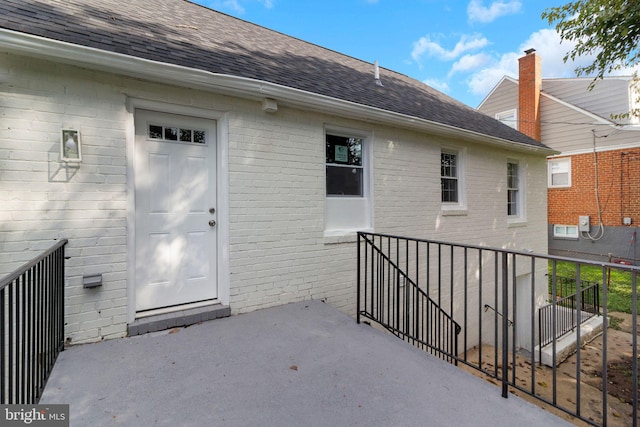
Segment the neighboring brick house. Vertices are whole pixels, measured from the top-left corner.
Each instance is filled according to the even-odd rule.
[[[542,252],[546,252],[546,156],[553,152],[539,142],[405,75],[296,39],[183,0],[3,0],[0,11],[0,275],[9,272],[60,238],[67,238],[66,333],[72,342],[86,342],[144,331],[145,321],[162,315],[225,310],[234,314],[306,299],[321,299],[350,314],[356,313],[356,229]],[[101,287],[84,288],[83,281],[101,276]],[[517,186],[506,191],[508,170]]]
[[[607,77],[598,81],[593,89],[588,90],[593,78],[569,78],[541,79],[541,58],[532,50],[519,59],[519,80],[506,76],[500,81],[478,107],[479,111],[504,122],[559,152],[548,157],[548,223],[549,253],[574,257],[636,263],[640,255],[637,244],[637,227],[640,223],[640,121],[637,116],[615,121],[612,117],[631,111],[635,108],[638,96],[632,77]]]

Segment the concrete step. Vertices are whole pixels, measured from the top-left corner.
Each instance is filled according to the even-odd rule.
[[[206,306],[181,310],[139,318],[132,323],[128,325],[128,335],[132,336],[169,329],[171,328],[187,326],[206,321],[230,316],[230,307],[219,304],[213,304]]]

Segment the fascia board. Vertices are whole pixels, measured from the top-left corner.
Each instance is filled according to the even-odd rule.
[[[419,118],[309,92],[272,83],[242,77],[212,73],[207,71],[160,62],[73,44],[5,29],[0,29],[0,51],[46,59],[103,71],[175,85],[218,92],[223,94],[258,100],[267,97],[276,99],[280,103],[326,113],[336,114],[355,119],[407,128],[453,138],[462,138],[516,151],[538,153],[546,156],[558,153],[548,148],[533,146],[487,135]]]

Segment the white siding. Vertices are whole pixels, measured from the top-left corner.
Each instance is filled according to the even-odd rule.
[[[576,79],[548,79],[543,80],[542,91],[599,116],[610,121],[612,114],[621,114],[629,111],[629,81],[625,78],[609,77],[603,80],[598,80],[592,91],[587,88],[592,81],[592,78]]]
[[[516,81],[504,78],[500,83],[484,101],[478,108],[478,111],[495,118],[496,114],[515,109],[518,110],[518,86]]]
[[[544,157],[481,146],[463,141],[445,140],[428,135],[279,106],[277,114],[263,114],[259,102],[167,86],[4,54],[0,62],[2,126],[0,130],[0,273],[6,273],[61,238],[69,238],[66,292],[66,334],[76,343],[125,335],[129,295],[133,285],[128,282],[127,218],[132,208],[127,190],[127,143],[133,117],[126,109],[127,97],[211,109],[228,113],[230,218],[217,218],[229,222],[230,304],[233,314],[304,299],[322,299],[351,314],[355,313],[355,238],[324,238],[325,160],[324,127],[330,125],[361,129],[373,134],[374,231],[546,252],[546,165]],[[465,147],[467,215],[447,217],[440,209],[440,145]],[[527,174],[527,222],[517,227],[508,225],[506,206],[506,160],[519,158]],[[83,161],[79,168],[65,168],[58,158],[59,128],[72,126],[83,132]],[[103,273],[104,285],[97,289],[82,289],[82,275]]]
[[[596,149],[612,149],[616,147],[636,145],[640,143],[640,131],[628,131],[615,128],[609,125],[599,123],[595,118],[547,97],[541,96],[542,142],[553,149],[566,153],[585,152],[593,149],[594,137],[594,130],[596,137]]]

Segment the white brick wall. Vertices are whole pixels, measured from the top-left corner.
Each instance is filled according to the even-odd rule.
[[[499,149],[480,147],[460,141],[447,141],[427,135],[297,110],[280,105],[277,114],[264,114],[258,103],[197,91],[164,86],[3,54],[0,63],[0,173],[0,273],[6,273],[62,237],[69,239],[66,296],[66,333],[75,343],[125,335],[129,296],[134,284],[128,283],[127,217],[131,208],[127,192],[127,96],[228,112],[229,157],[230,305],[234,314],[274,305],[309,299],[323,299],[345,312],[355,314],[355,243],[340,243],[324,237],[325,161],[324,125],[341,126],[372,132],[374,148],[374,222],[376,231],[498,246],[513,240],[513,247],[527,247],[539,252],[546,251],[546,201],[546,195],[545,158],[529,158]],[[440,145],[444,143],[467,147],[468,214],[464,216],[442,216],[440,209]],[[506,157],[520,158],[528,163],[528,225],[509,229],[506,219]],[[65,168],[58,159],[60,128],[74,127],[82,132],[83,161],[79,168]],[[103,273],[103,286],[96,289],[82,289],[82,275]]]

